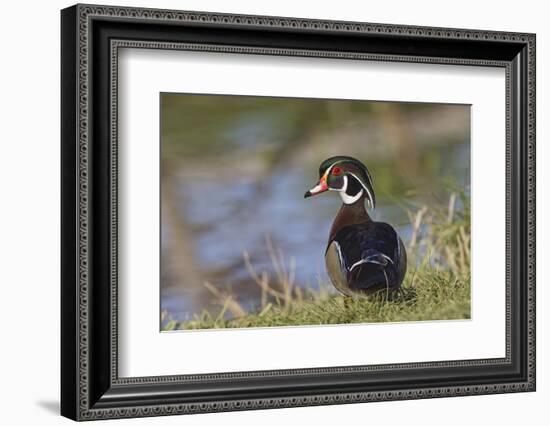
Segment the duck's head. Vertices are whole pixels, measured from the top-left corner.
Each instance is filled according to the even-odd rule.
[[[306,192],[304,196],[305,198],[322,193],[328,190],[333,191],[337,191],[345,204],[353,204],[365,197],[373,210],[376,202],[372,183],[372,179],[366,166],[361,162],[353,157],[343,156],[336,156],[325,160],[321,164],[319,170],[319,180],[315,187]]]

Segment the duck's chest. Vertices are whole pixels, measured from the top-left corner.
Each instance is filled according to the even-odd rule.
[[[330,230],[328,243],[330,244],[334,239],[340,230],[349,226],[361,224],[368,224],[372,222],[362,202],[359,202],[351,205],[343,204],[336,216]]]

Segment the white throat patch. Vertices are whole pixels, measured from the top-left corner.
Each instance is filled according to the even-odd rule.
[[[342,188],[337,190],[336,190],[339,194],[344,204],[352,204],[359,200],[362,197],[363,193],[363,189],[360,190],[355,196],[351,196],[346,193],[347,188],[348,184],[348,177],[344,175],[344,184]]]
[[[348,204],[352,204],[359,200],[362,197],[363,193],[363,189],[361,189],[355,196],[351,196],[346,193],[344,189],[344,191],[339,191],[339,195],[341,196],[343,203]]]

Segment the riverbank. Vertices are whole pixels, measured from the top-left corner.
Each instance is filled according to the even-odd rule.
[[[164,323],[163,330],[262,327],[411,321],[465,319],[470,318],[470,218],[469,199],[463,194],[452,193],[446,205],[435,207],[422,206],[415,212],[409,214],[414,231],[411,239],[407,243],[409,262],[408,271],[403,284],[403,290],[400,294],[388,295],[384,292],[368,297],[351,298],[333,294],[328,283],[323,283],[317,288],[302,289],[294,284],[292,266],[285,263],[283,254],[274,247],[269,239],[266,241],[276,273],[273,278],[264,271],[256,271],[245,252],[244,260],[251,277],[262,290],[262,303],[256,312],[247,312],[233,294],[220,292],[215,287],[205,283],[220,307],[219,311],[214,314],[206,310],[189,321],[173,321],[168,318]]]

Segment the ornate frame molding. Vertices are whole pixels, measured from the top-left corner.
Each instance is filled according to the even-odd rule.
[[[517,33],[300,19],[82,5],[64,10],[63,48],[65,73],[73,75],[73,85],[65,90],[63,110],[66,117],[74,118],[74,128],[64,128],[63,149],[67,148],[63,176],[74,180],[63,188],[68,192],[63,201],[66,214],[74,213],[74,229],[67,225],[63,253],[64,269],[68,269],[63,282],[63,292],[72,292],[69,298],[75,306],[63,299],[63,352],[70,365],[63,365],[62,414],[80,420],[299,406],[527,391],[535,390],[535,35]],[[119,378],[117,364],[118,329],[117,324],[117,124],[118,52],[119,48],[153,48],[249,54],[300,56],[362,60],[432,63],[502,67],[506,69],[507,200],[506,225],[507,239],[506,282],[506,358],[492,359],[350,367],[212,374],[207,375]],[[101,370],[90,362],[96,356],[90,342],[98,338],[91,329],[97,314],[91,310],[93,226],[95,178],[91,163],[93,134],[91,126],[94,97],[92,67],[94,47],[92,29],[94,21],[113,22],[138,22],[144,25],[170,24],[243,29],[289,31],[293,34],[307,33],[367,35],[391,39],[430,40],[457,42],[503,43],[525,51],[519,63],[515,60],[451,57],[294,48],[262,47],[189,42],[110,38],[108,71],[110,160],[109,188],[109,248],[109,295],[108,340],[111,348],[108,366],[102,361]],[[479,384],[402,388],[390,390],[318,393],[309,395],[274,396],[266,398],[234,398],[211,401],[165,401],[152,404],[124,398],[126,390],[133,386],[156,386],[186,383],[216,383],[221,380],[321,376],[415,369],[442,369],[456,367],[503,366],[512,364],[513,320],[512,298],[517,296],[513,288],[512,242],[515,230],[511,211],[514,196],[513,167],[526,167],[525,181],[515,196],[525,203],[526,246],[526,282],[524,291],[526,359],[521,380]],[[525,127],[524,159],[516,158],[512,144],[520,130],[512,126],[513,115],[520,113]],[[102,374],[105,367],[109,377],[92,386],[92,375]],[[517,76],[519,65],[527,71],[523,82]],[[525,106],[513,104],[521,90]],[[64,324],[72,320],[71,328]],[[520,166],[512,164],[522,161]]]

